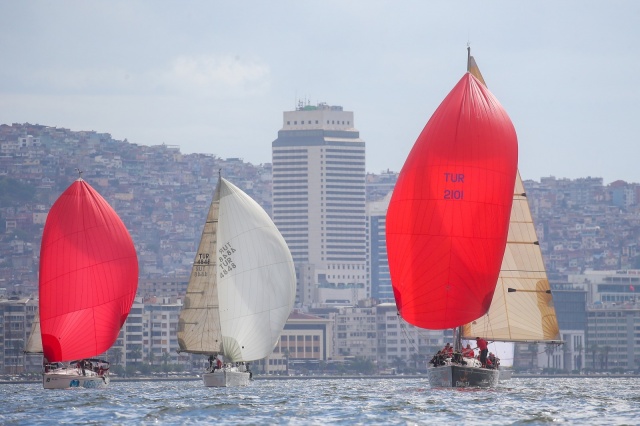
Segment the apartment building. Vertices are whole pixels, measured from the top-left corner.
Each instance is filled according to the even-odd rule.
[[[25,347],[37,309],[37,301],[32,298],[25,298],[11,297],[0,299],[0,371],[4,374],[18,374],[28,371],[37,371],[41,368],[42,362],[42,358],[37,356],[28,356],[24,354]]]
[[[279,340],[276,345],[272,354],[268,357],[255,363],[251,370],[268,374],[285,372],[290,368],[317,368],[319,363],[329,361],[333,355],[333,321],[317,316],[304,313],[295,310],[289,316]]]
[[[424,368],[433,355],[445,345],[446,331],[421,329],[407,323],[398,315],[396,303],[382,303],[376,306],[377,346],[377,363],[379,369],[393,368],[400,363],[413,363],[415,367]]]

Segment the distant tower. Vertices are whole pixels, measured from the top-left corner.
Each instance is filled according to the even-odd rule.
[[[342,107],[321,103],[316,106],[300,104],[295,111],[284,112],[283,126],[272,146],[273,180],[273,219],[290,247],[298,276],[298,288],[297,303],[303,305],[354,304],[359,299],[370,297],[370,289],[366,277],[365,158],[365,144],[354,127],[353,112],[343,111]]]
[[[392,194],[391,190],[384,198],[376,201],[370,201],[367,206],[369,257],[367,268],[370,273],[370,279],[372,290],[372,297],[382,303],[395,303],[391,282],[388,263],[386,244],[386,214]]]

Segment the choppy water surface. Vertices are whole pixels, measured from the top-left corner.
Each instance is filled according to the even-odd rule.
[[[384,379],[255,380],[245,388],[203,388],[201,381],[182,381],[112,382],[109,388],[102,390],[43,390],[40,384],[16,384],[0,385],[1,406],[0,425],[48,424],[179,425],[183,424],[252,425],[353,425],[391,425],[438,424],[458,425],[565,424],[640,425],[640,380],[633,378],[553,378],[512,379],[491,390],[469,390],[431,389],[426,379]]]

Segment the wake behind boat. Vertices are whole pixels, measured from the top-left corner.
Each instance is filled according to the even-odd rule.
[[[93,388],[106,387],[109,383],[109,363],[96,357],[109,349],[116,340],[131,308],[137,288],[138,272],[137,255],[131,238],[125,226],[110,205],[83,179],[79,178],[63,192],[50,209],[44,228],[40,254],[38,319],[34,323],[26,351],[32,353],[43,352],[43,385],[44,389]]]
[[[179,352],[207,355],[209,359],[209,367],[203,375],[204,385],[210,387],[248,386],[251,377],[249,363],[266,357],[273,351],[293,306],[295,296],[296,280],[292,257],[284,239],[268,215],[259,204],[226,179],[219,177],[192,269],[184,304],[179,317],[178,332]]]
[[[456,329],[455,347],[444,363],[437,363],[428,369],[429,380],[432,387],[491,387],[497,384],[499,375],[498,369],[487,368],[486,351],[481,351],[481,360],[462,358],[461,326],[479,318],[489,310],[506,247],[517,169],[517,137],[512,123],[504,109],[482,82],[468,71],[439,106],[416,141],[401,171],[392,196],[386,219],[387,247],[391,279],[399,314],[404,320],[417,327],[436,330]],[[468,70],[473,59],[468,55]]]
[[[511,379],[513,375],[513,369],[501,368],[498,370],[500,371],[499,380],[502,381],[506,381]]]

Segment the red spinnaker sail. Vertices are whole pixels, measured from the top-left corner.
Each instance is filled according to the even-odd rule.
[[[44,357],[51,362],[67,361],[96,356],[108,350],[115,341],[129,313],[137,290],[138,274],[138,262],[133,242],[125,226],[111,206],[85,181],[78,179],[54,203],[48,215],[44,228],[40,256],[39,309]]]
[[[512,122],[495,97],[472,74],[466,73],[436,110],[415,143],[401,171],[391,199],[386,220],[388,260],[396,304],[402,317],[411,324],[428,329],[452,328],[481,317],[489,308],[499,273],[506,243],[517,167],[517,137]]]

